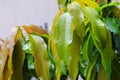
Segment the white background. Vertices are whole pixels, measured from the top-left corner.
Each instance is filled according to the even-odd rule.
[[[26,24],[31,24],[40,25],[44,26],[44,23],[47,22],[49,27],[49,31],[52,24],[53,20],[58,10],[57,0],[0,0],[0,38],[4,38],[5,39],[8,35],[13,27],[18,26],[20,26]]]

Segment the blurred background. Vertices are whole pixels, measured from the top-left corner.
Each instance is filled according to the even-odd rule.
[[[5,39],[9,34],[12,28],[16,26],[21,26],[27,24],[27,25],[32,24],[34,24],[40,26],[46,27],[46,26],[48,27],[48,31],[50,30],[53,20],[58,10],[57,0],[0,0],[0,38],[1,38]]]

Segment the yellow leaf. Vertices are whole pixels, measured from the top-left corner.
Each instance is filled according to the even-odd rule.
[[[60,80],[61,68],[60,64],[61,66],[61,61],[57,55],[56,48],[54,40],[54,30],[57,22],[59,18],[62,14],[63,13],[63,9],[60,9],[57,14],[53,22],[52,28],[52,32],[50,40],[51,40],[51,44],[52,52],[54,57],[57,62],[56,61],[57,64],[56,65],[57,71],[56,69],[56,74],[57,80]]]
[[[14,48],[14,46],[16,42],[16,36],[18,31],[18,27],[14,27],[16,28],[13,28],[9,36],[6,40],[5,42],[6,52],[5,54],[9,55],[6,57],[6,62],[5,67],[3,73],[3,80],[11,80],[12,72],[13,74],[12,65],[12,55]],[[8,58],[8,56],[9,56],[9,57]]]
[[[56,58],[56,47],[54,41],[54,30],[57,22],[59,18],[63,11],[63,9],[59,10],[59,11],[56,16],[53,22],[52,28],[51,41],[51,45],[54,58]]]
[[[84,7],[85,6],[84,1],[85,0],[73,0],[79,3],[81,7]]]
[[[29,35],[29,38],[32,45],[32,50],[34,58],[34,63],[35,69],[37,74],[40,79],[41,80],[50,80],[49,71],[49,60],[45,58],[48,57],[47,50],[47,46],[43,39],[43,38],[38,35],[33,35],[35,34],[31,35],[33,34]]]
[[[73,0],[79,3],[81,7],[88,6],[89,6],[95,9],[98,9],[99,6],[98,3],[94,2],[96,1],[88,0]]]
[[[90,0],[83,0],[86,5],[96,9],[98,9],[99,5],[94,1]]]

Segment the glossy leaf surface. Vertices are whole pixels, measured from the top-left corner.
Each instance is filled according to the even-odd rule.
[[[102,65],[104,66],[106,73],[106,77],[107,75],[108,80],[110,80],[111,68],[111,63],[115,54],[114,55],[114,51],[112,49],[111,34],[110,33],[106,28],[104,23],[100,18],[97,12],[97,10],[96,12],[93,8],[87,7],[85,7],[84,10],[85,16],[88,18],[92,25],[91,27],[92,31],[92,36],[95,43],[95,45],[100,53],[102,58]],[[95,17],[92,17],[93,16]],[[99,31],[101,32],[98,32]]]
[[[72,19],[69,13],[64,13],[64,14],[59,17],[61,18],[59,18],[54,31],[54,39],[56,46],[56,48],[58,55],[62,61],[63,60],[67,65],[69,65],[69,61],[70,59],[68,50],[68,46],[72,41],[72,37],[73,39],[72,34],[73,36],[72,27]]]

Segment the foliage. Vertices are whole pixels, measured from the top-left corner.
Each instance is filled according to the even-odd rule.
[[[8,37],[3,43],[2,41],[2,48],[0,44],[0,80],[29,80],[33,77],[34,77],[38,80],[75,80],[79,80],[79,76],[80,76],[85,80],[120,80],[120,68],[119,70],[120,64],[120,20],[116,14],[114,10],[115,6],[120,5],[120,3],[116,2],[109,2],[107,3],[101,2],[94,0],[58,0],[59,8],[59,10],[57,14],[54,19],[52,29],[49,35],[45,30],[34,25],[26,26],[28,25],[20,26],[16,27],[12,29],[11,33]]]
[[[112,68],[117,65],[112,65],[116,59],[118,60],[117,62],[119,65],[119,59],[117,59],[119,56],[119,40],[118,36],[120,35],[119,24],[119,17],[118,19],[116,15],[115,17],[115,13],[113,10],[115,5],[120,5],[120,3],[118,2],[109,2],[108,4],[100,3],[100,5],[95,2],[96,1],[88,0],[66,0],[66,3],[65,0],[64,0],[65,6],[61,6],[59,10],[63,9],[62,13],[59,17],[55,18],[54,25],[53,24],[54,29],[52,29],[53,34],[50,35],[55,38],[53,43],[52,41],[52,45],[54,45],[54,50],[56,47],[56,51],[53,53],[56,54],[59,59],[60,62],[65,64],[68,71],[67,75],[65,75],[69,77],[73,80],[76,80],[78,75],[80,74],[85,80],[110,80],[113,79],[114,70],[116,70]],[[117,43],[116,45],[116,41],[117,39]],[[60,70],[61,69],[62,72],[62,68],[59,69]],[[61,76],[63,75],[61,72]],[[119,80],[119,76],[117,76],[118,78]],[[60,3],[59,3],[60,5],[62,4]],[[119,72],[120,71],[116,72],[119,73]],[[59,80],[59,78],[56,79]],[[57,77],[57,72],[56,75]],[[102,79],[101,78],[102,75]]]

